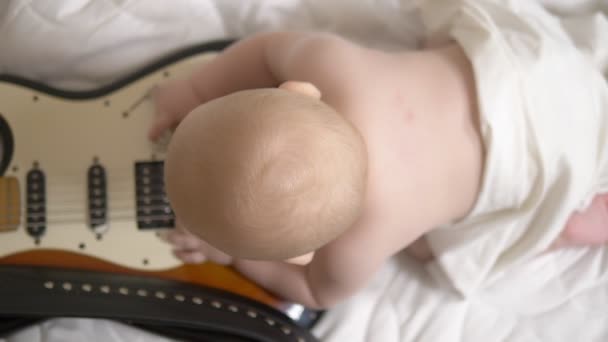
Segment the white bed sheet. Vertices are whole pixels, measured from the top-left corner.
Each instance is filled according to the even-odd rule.
[[[222,0],[112,0],[13,0],[0,2],[0,71],[37,79],[58,87],[74,89],[89,89],[112,81],[162,55],[184,46],[203,41],[244,36],[253,32],[276,29],[315,29],[330,30],[366,44],[386,48],[416,48],[424,34],[424,28],[416,10],[416,0],[335,0],[276,0],[254,1]],[[361,293],[328,313],[314,331],[323,341],[472,341],[608,341],[608,252],[604,249],[590,250],[565,250],[538,258],[513,274],[509,287],[495,288],[511,297],[518,292],[520,300],[513,302],[500,302],[500,296],[463,298],[428,272],[428,268],[400,254],[389,262]],[[164,338],[110,321],[82,319],[55,319],[25,330],[0,342],[100,341],[109,342],[134,341],[169,341]],[[544,0],[549,8],[564,17],[577,15],[599,9],[608,10],[608,2],[601,0],[566,1]],[[559,278],[535,279],[536,288],[518,288],[516,280],[534,278],[538,268],[554,267]],[[564,293],[563,302],[546,301],[559,293]],[[591,278],[582,283],[581,277]]]

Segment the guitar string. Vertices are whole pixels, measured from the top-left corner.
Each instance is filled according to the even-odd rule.
[[[164,195],[143,195],[141,196],[133,196],[120,198],[114,197],[108,197],[105,201],[100,199],[95,199],[96,203],[92,204],[102,207],[105,202],[107,208],[113,208],[129,210],[135,207],[143,209],[153,209],[158,206],[169,206],[168,201]],[[60,201],[53,200],[50,204],[47,200],[40,202],[29,202],[16,203],[4,206],[4,208],[13,210],[17,208],[21,208],[25,211],[32,210],[37,210],[41,207],[43,207],[47,210],[62,211],[66,212],[77,211],[81,211],[83,207],[88,210],[90,202],[86,200]]]
[[[133,223],[142,223],[146,224],[159,223],[163,223],[172,220],[174,220],[174,216],[170,215],[157,215],[155,216],[151,216],[146,219],[137,219],[131,216],[123,216],[111,217],[111,219],[107,221],[93,220],[82,219],[78,220],[70,220],[66,219],[62,220],[55,220],[43,222],[22,223],[26,226],[35,227],[45,227],[59,225],[67,225],[78,224],[79,229],[83,223],[90,227],[91,224],[96,225],[113,224],[126,222]]]
[[[82,224],[84,223],[90,226],[90,224],[106,224],[128,222],[149,224],[174,220],[175,216],[171,214],[160,215],[158,214],[153,215],[139,216],[128,214],[124,215],[109,215],[106,221],[95,219],[90,219],[84,215],[77,217],[58,219],[59,218],[49,219],[43,222],[23,222],[24,225],[34,227],[46,227],[52,225],[59,225]],[[11,226],[10,221],[7,226]],[[4,225],[0,225],[1,230]]]
[[[129,182],[124,179],[132,179],[135,172],[137,177],[162,178],[164,173],[158,169],[162,169],[164,161],[162,160],[155,160],[142,163],[161,163],[149,166],[143,165],[140,166],[132,165],[128,167],[121,166],[105,167],[103,161],[98,164],[103,167],[103,175],[106,179],[110,179],[116,182]],[[45,182],[52,178],[52,182],[47,182],[47,184],[53,184],[63,186],[77,186],[81,183],[75,183],[73,179],[81,179],[83,184],[87,184],[88,176],[88,169],[55,169],[52,173],[46,172],[43,166],[39,170],[43,173]],[[26,180],[24,175],[22,182]],[[94,164],[90,166],[96,166]],[[28,172],[32,170],[31,168]]]
[[[154,214],[139,215],[135,215],[131,213],[115,213],[107,215],[107,220],[111,221],[116,220],[137,220],[141,221],[150,220],[164,220],[171,219],[175,218],[174,214],[169,213],[163,214],[156,213]],[[58,222],[68,222],[75,223],[85,221],[90,221],[89,216],[85,214],[75,215],[66,217],[64,216],[46,216],[35,214],[33,215],[29,215],[29,219],[37,219],[42,218],[46,220],[44,221],[49,223]],[[92,220],[102,221],[102,219],[97,219],[93,218]]]
[[[164,175],[153,169],[157,168],[152,166],[146,174],[145,168],[141,170],[134,176],[135,170],[119,169],[113,169],[105,170],[104,176],[106,183],[115,186],[122,186],[128,184],[134,186],[138,181],[142,182],[141,186],[160,186],[164,184],[163,179]],[[59,187],[63,190],[76,187],[88,186],[89,179],[86,173],[69,171],[56,171],[50,175],[45,174],[45,179],[42,181],[48,190],[51,187]],[[20,183],[27,184],[27,180],[25,176]],[[132,179],[130,182],[124,179]],[[48,181],[50,177],[53,181]],[[91,181],[96,180],[93,177]],[[37,181],[34,178],[33,182]]]
[[[141,188],[148,193],[134,195],[133,191],[126,190],[120,191],[106,191],[106,204],[111,203],[115,206],[109,206],[106,210],[107,219],[113,221],[132,221],[137,219],[141,221],[154,220],[165,220],[175,218],[172,214],[160,216],[156,213],[151,215],[150,211],[157,210],[170,210],[167,205],[151,204],[149,202],[163,200],[166,204],[166,195],[157,193],[158,189],[165,186],[152,181],[163,176],[155,172],[150,172],[141,176]],[[95,223],[88,217],[90,212],[88,206],[83,206],[83,183],[75,184],[71,182],[56,182],[45,185],[45,198],[53,198],[53,205],[46,208],[45,216],[48,224],[63,223],[78,223],[83,221],[83,217],[89,221]],[[124,189],[137,186],[135,182],[115,181],[110,180],[113,189],[118,188]],[[36,203],[32,204],[25,201],[23,210],[29,218],[38,218],[44,214],[28,213],[27,207],[37,209],[41,205]],[[108,169],[111,174],[132,174],[133,170],[126,172],[122,169]],[[92,195],[85,191],[85,202],[90,203],[86,199]],[[13,205],[6,205],[5,209],[13,211]],[[145,212],[142,214],[131,214],[137,210]],[[33,200],[37,200],[36,194],[32,194]],[[104,200],[93,196],[92,200]],[[62,179],[66,177],[66,173],[62,173]],[[115,204],[123,202],[122,207]],[[106,173],[106,183],[109,178]],[[67,215],[73,215],[78,217],[71,217]],[[77,177],[67,177],[73,179]],[[59,216],[63,218],[58,220]],[[99,211],[99,209],[91,209]]]
[[[167,197],[163,195],[129,196],[120,197],[110,195],[107,202],[112,204],[105,209],[109,220],[134,220],[138,218],[141,220],[151,220],[173,218],[171,214],[160,216],[156,213],[150,212],[161,210],[166,212],[171,209],[168,204],[150,203],[153,201],[163,200]],[[81,200],[69,202],[62,202],[58,206],[56,202],[51,206],[45,208],[46,213],[33,213],[26,210],[27,207],[37,209],[41,204],[25,204],[22,209],[26,217],[34,218],[45,217],[49,223],[55,222],[55,220],[61,218],[61,222],[81,222],[83,217],[88,218],[89,210],[88,205],[84,205]],[[141,202],[147,202],[152,204],[137,204],[138,199]],[[138,214],[137,211],[144,212]],[[92,209],[93,211],[100,209]],[[123,196],[126,193],[122,192]]]
[[[70,206],[55,206],[46,207],[35,204],[28,205],[29,209],[28,211],[24,205],[22,213],[37,214],[39,210],[43,209],[46,214],[63,215],[68,215],[77,214],[85,212],[101,211],[112,212],[139,211],[144,213],[161,210],[166,211],[172,209],[168,203],[157,203],[141,204],[129,203],[125,201],[118,204],[115,202],[105,207],[90,207],[85,204],[81,204]]]
[[[133,183],[122,182],[124,183],[113,182],[111,189],[105,188],[103,192],[106,194],[105,198],[115,198],[126,197],[143,200],[147,197],[154,199],[165,196],[163,184],[145,184],[139,186],[139,193],[133,189],[137,186]],[[43,197],[48,198],[52,198],[54,203],[71,202],[79,202],[90,197],[94,199],[98,196],[103,198],[104,196],[95,194],[93,187],[90,194],[86,188],[89,185],[72,185],[74,184],[66,185],[62,184],[45,187]],[[34,191],[22,197],[29,195],[35,200],[39,194]],[[22,203],[24,198],[19,198]]]
[[[117,207],[108,207],[105,212],[107,221],[141,221],[145,222],[161,220],[168,220],[176,218],[167,205],[139,205],[141,206]],[[34,213],[26,211],[23,215],[19,214],[6,215],[4,221],[10,222],[22,217],[33,220],[43,218],[47,224],[83,223],[83,221],[95,223],[103,223],[103,219],[99,219],[90,216],[91,211],[101,211],[97,209],[90,210],[86,207],[72,208],[70,210],[59,210],[56,208],[47,208],[46,213]],[[162,214],[157,212],[163,210]]]

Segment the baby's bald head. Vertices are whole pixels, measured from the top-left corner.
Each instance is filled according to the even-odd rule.
[[[354,127],[330,107],[314,97],[282,89],[259,89],[238,92],[209,102],[197,108],[182,121],[173,136],[165,165],[167,191],[177,216],[188,229],[216,247],[233,256],[243,258],[281,260],[301,255],[317,249],[335,238],[351,226],[358,217],[363,199],[366,176],[366,150],[361,137]]]

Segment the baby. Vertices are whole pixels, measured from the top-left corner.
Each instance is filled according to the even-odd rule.
[[[157,90],[156,99],[159,116],[150,131],[150,139],[157,139],[166,129],[175,128],[165,164],[167,191],[178,220],[178,229],[167,236],[179,258],[186,262],[212,261],[230,265],[277,295],[313,308],[327,308],[352,295],[368,281],[387,259],[409,246],[420,259],[432,256],[421,237],[438,227],[466,218],[476,202],[482,181],[484,158],[473,69],[460,45],[450,42],[418,51],[391,53],[368,49],[330,34],[295,32],[261,33],[236,43],[185,80],[172,81]],[[555,246],[579,244],[602,244],[608,241],[608,197],[597,196],[585,212],[573,215]]]
[[[286,83],[278,89],[260,89],[240,91],[208,102],[191,112],[180,125],[171,143],[166,164],[168,193],[181,223],[234,258],[283,260],[318,249],[353,225],[360,215],[364,197],[367,163],[365,145],[358,131],[332,108],[319,100],[320,95],[316,89],[308,84]]]

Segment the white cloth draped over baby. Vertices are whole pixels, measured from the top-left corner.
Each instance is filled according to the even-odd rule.
[[[369,301],[373,290],[368,290],[330,315],[342,318],[349,317],[355,322],[344,329],[324,321],[318,330],[335,341],[602,341],[608,340],[608,315],[604,309],[608,303],[608,251],[604,248],[586,248],[546,252],[564,228],[569,215],[575,210],[585,208],[596,193],[608,191],[608,85],[601,73],[608,71],[608,20],[600,14],[560,20],[532,1],[493,2],[495,1],[426,1],[420,8],[429,36],[452,37],[464,48],[474,68],[482,134],[486,156],[481,192],[471,213],[464,220],[439,228],[426,236],[437,259],[426,267],[427,273],[399,273],[409,264],[401,254],[379,275],[371,287],[383,294],[378,302]],[[346,330],[363,325],[358,331]],[[433,317],[426,321],[420,317]]]
[[[600,70],[605,67],[608,45],[608,27],[604,18],[598,24],[604,39],[594,36],[604,46],[594,46],[595,50],[581,51],[563,28],[560,21],[533,2],[514,4],[509,8],[494,4],[469,1],[436,1],[427,3],[423,11],[430,34],[450,35],[464,48],[474,68],[482,134],[486,158],[481,192],[471,213],[463,220],[431,232],[427,238],[442,270],[457,289],[467,295],[501,278],[512,268],[546,251],[562,231],[568,217],[574,210],[586,207],[595,193],[608,190],[608,85]]]
[[[424,267],[403,254],[396,255],[360,293],[327,313],[314,331],[323,341],[335,342],[552,341],[608,341],[608,250],[604,248],[578,248],[546,253],[546,249],[558,235],[571,212],[584,207],[595,192],[608,190],[608,89],[601,73],[608,74],[608,19],[599,11],[569,11],[578,3],[587,10],[604,0],[542,0],[560,16],[553,16],[531,0],[470,1],[454,0],[358,0],[315,1],[305,0],[250,2],[231,0],[174,0],[171,7],[161,0],[73,0],[61,2],[20,0],[0,3],[0,72],[7,71],[65,88],[91,88],[120,77],[167,52],[200,41],[239,36],[262,30],[281,29],[326,29],[370,45],[394,48],[415,48],[424,33],[453,38],[463,46],[474,67],[482,129],[487,158],[482,191],[472,213],[465,219],[432,232],[427,238],[438,259]],[[126,326],[77,320],[54,320],[8,338],[8,342],[62,341],[127,341],[150,338]]]

